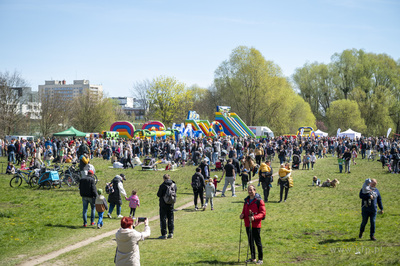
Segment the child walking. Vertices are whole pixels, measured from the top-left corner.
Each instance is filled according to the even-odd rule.
[[[136,208],[140,206],[140,201],[138,195],[137,197],[137,192],[134,190],[132,190],[132,194],[128,199],[126,196],[126,200],[129,201],[129,207],[131,208],[129,217],[135,218],[135,214]]]
[[[105,210],[108,210],[108,206],[107,201],[103,195],[102,194],[102,189],[98,189],[97,192],[98,195],[95,200],[95,204],[96,210],[98,213],[98,217],[99,217],[97,225],[97,228],[100,229],[103,225],[103,215]]]
[[[204,207],[203,205],[203,210],[204,212],[208,204],[208,201],[210,201],[211,206],[211,210],[214,210],[213,205],[213,198],[215,194],[215,187],[213,183],[213,179],[211,178],[209,178],[207,183],[205,187],[206,197],[206,201]]]
[[[343,157],[339,156],[338,158],[338,162],[340,174],[341,172],[342,174],[344,161]]]

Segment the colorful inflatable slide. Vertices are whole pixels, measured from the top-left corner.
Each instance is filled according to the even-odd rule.
[[[133,133],[135,132],[135,128],[133,124],[127,121],[118,121],[114,123],[113,123],[110,128],[110,131],[115,131],[119,132],[119,137],[132,139],[131,138],[133,137]]]
[[[198,131],[201,130],[205,136],[215,136],[216,134],[215,130],[211,127],[209,121],[207,120],[201,120],[199,119],[199,115],[194,111],[189,111],[188,114],[187,118],[185,121],[185,126],[189,125],[188,124],[192,125],[192,127],[194,131]]]
[[[220,123],[223,127],[224,132],[226,135],[242,137],[255,137],[254,133],[252,132],[239,116],[235,113],[229,113],[230,111],[230,107],[226,106],[217,106],[217,111],[215,114],[216,118],[215,120]]]

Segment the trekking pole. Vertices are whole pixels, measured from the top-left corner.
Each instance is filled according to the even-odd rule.
[[[243,221],[241,218],[240,229],[240,233],[239,246],[238,261],[239,263],[240,259],[240,254],[241,244],[241,240],[242,226]]]

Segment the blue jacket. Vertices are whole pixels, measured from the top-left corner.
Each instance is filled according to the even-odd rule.
[[[375,197],[373,201],[372,199],[370,204],[368,204],[368,200],[370,200],[370,194],[364,193],[362,193],[362,188],[360,191],[359,196],[362,200],[361,207],[362,205],[362,209],[365,209],[372,212],[376,212],[377,210],[377,204],[382,211],[383,209],[383,207],[380,193],[378,189],[376,187],[374,191],[377,195],[377,197]]]

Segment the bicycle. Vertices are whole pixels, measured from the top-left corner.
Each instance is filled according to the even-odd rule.
[[[61,180],[69,186],[69,187],[79,185],[79,184],[81,177],[81,172],[77,169],[76,169],[74,164],[73,164],[65,171],[63,180]],[[93,179],[94,177],[95,184],[97,184],[98,180],[98,178],[95,173]]]
[[[32,187],[32,183],[31,185],[30,180],[31,171],[24,172],[20,170],[17,170],[16,174],[12,177],[9,184],[11,185],[9,186],[13,188],[15,187],[19,187],[22,183],[23,180],[25,180],[25,181],[28,185]]]

